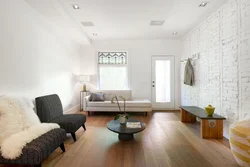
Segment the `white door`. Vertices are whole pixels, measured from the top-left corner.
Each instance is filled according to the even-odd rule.
[[[152,90],[152,106],[154,110],[174,109],[175,107],[175,103],[174,98],[175,100],[174,94],[175,90],[174,85],[174,76],[175,78],[174,69],[174,56],[153,56],[152,59],[152,84],[151,82]]]

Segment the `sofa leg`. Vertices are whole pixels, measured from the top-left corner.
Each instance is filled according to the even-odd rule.
[[[144,116],[146,117],[147,116],[147,112],[144,112]]]
[[[37,165],[34,165],[34,167],[42,167],[42,164],[41,163]]]
[[[60,146],[61,149],[64,153],[65,151],[65,147],[63,142]]]
[[[88,112],[88,116],[90,116],[91,115],[89,110]]]
[[[84,123],[82,126],[85,131],[86,131],[86,128]]]
[[[72,137],[74,140],[75,142],[76,140],[76,138],[75,133],[71,133]]]

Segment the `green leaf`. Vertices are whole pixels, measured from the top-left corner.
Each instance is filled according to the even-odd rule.
[[[115,116],[114,119],[114,120],[118,120],[120,116],[119,114]]]
[[[127,112],[127,116],[130,117],[133,115],[129,113],[128,114]]]

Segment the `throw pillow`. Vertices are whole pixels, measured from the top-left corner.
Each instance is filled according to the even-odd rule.
[[[89,96],[89,101],[93,101],[93,94],[95,93],[91,93],[90,98]],[[98,93],[103,93],[101,92],[95,92]]]
[[[92,101],[104,101],[104,94],[102,93],[92,93]]]

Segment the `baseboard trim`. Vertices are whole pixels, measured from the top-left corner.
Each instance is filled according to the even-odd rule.
[[[77,105],[76,106],[71,108],[66,111],[65,110],[65,114],[72,114],[80,111],[80,105],[81,104]]]
[[[156,112],[179,112],[181,110],[177,109],[154,109],[151,111]]]
[[[152,110],[167,110],[165,111],[170,110],[180,110],[180,108],[156,108],[152,107]]]

